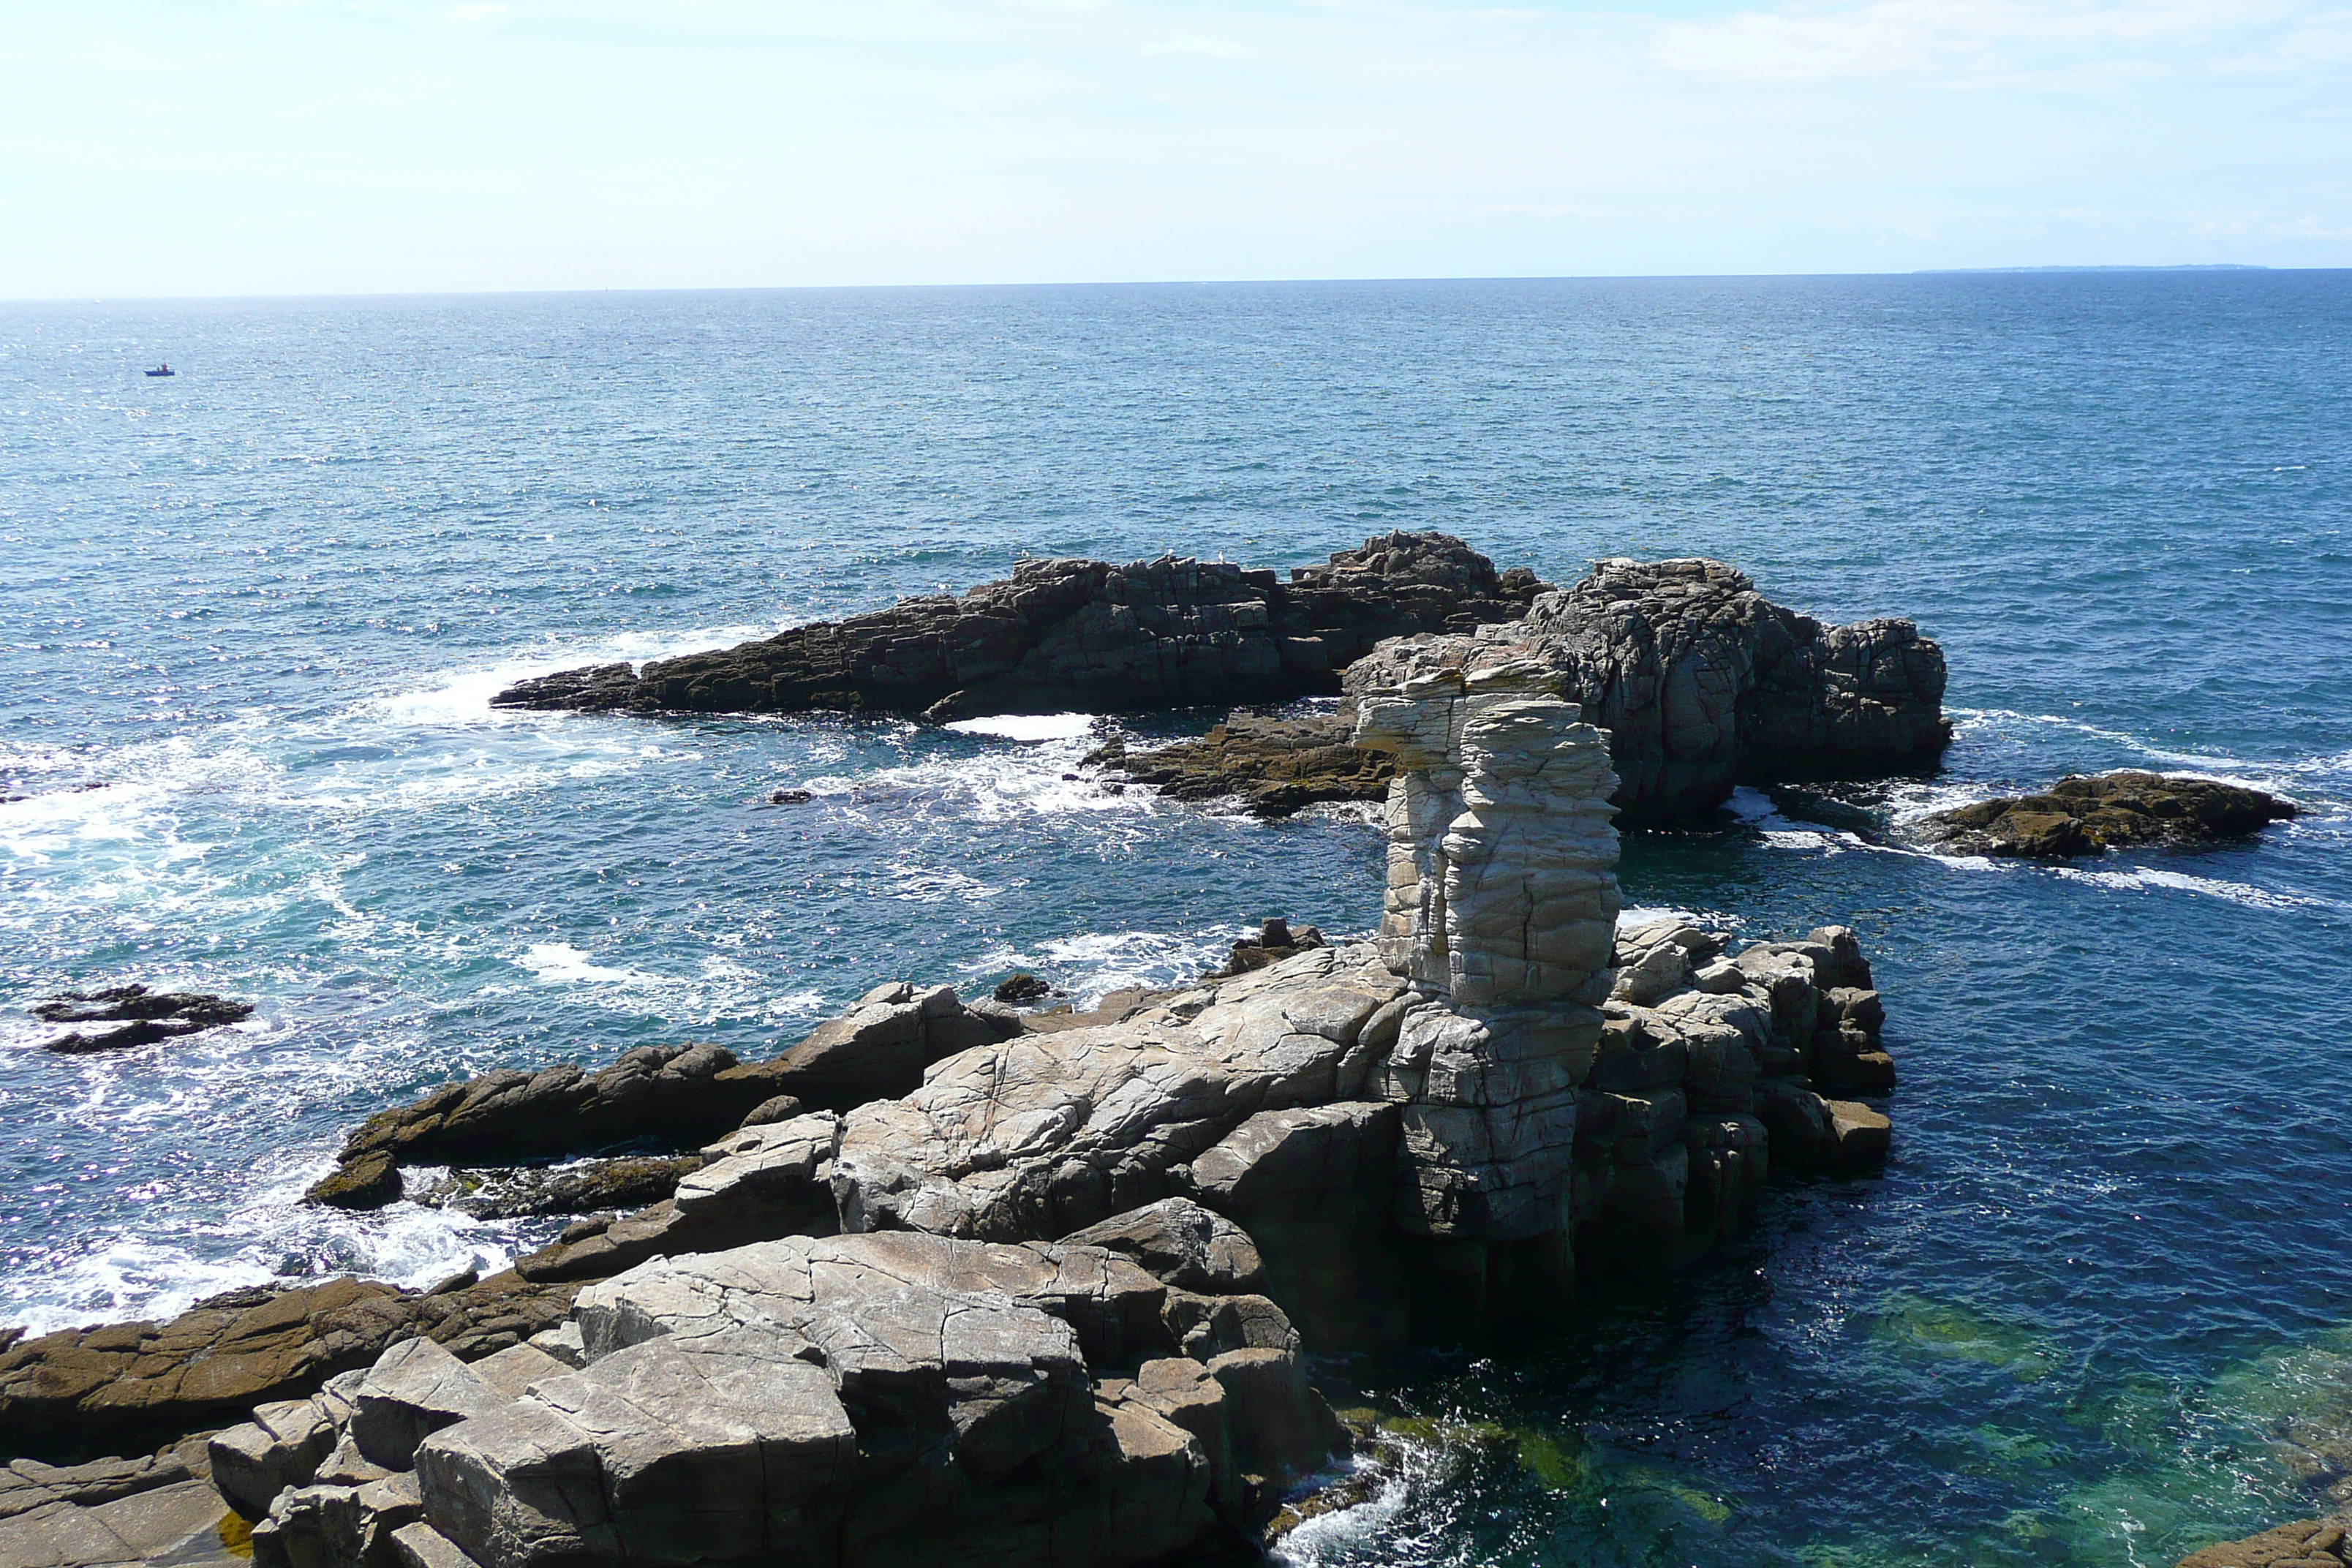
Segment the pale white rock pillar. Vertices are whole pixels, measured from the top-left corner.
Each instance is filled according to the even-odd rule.
[[[1529,661],[1462,673],[1445,670],[1360,700],[1356,744],[1394,753],[1399,768],[1388,799],[1389,870],[1380,942],[1382,961],[1424,999],[1406,1015],[1378,1083],[1381,1093],[1402,1103],[1403,1142],[1398,1220],[1410,1232],[1494,1241],[1526,1240],[1566,1228],[1578,1089],[1597,1050],[1621,895],[1614,874],[1618,853],[1607,732],[1580,721],[1578,708],[1557,695],[1557,674]]]

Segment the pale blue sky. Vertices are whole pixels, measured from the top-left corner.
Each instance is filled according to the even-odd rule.
[[[1471,5],[1423,0],[927,0],[753,4],[747,0],[77,0],[62,6],[0,0],[0,298],[1116,279],[1885,270],[1994,265],[2232,261],[2286,266],[2352,266],[2352,0],[1759,0],[1758,4]]]

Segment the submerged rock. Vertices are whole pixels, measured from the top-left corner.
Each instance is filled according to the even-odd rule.
[[[135,984],[88,992],[68,992],[32,1007],[33,1016],[47,1022],[70,1024],[111,1023],[118,1026],[92,1033],[72,1032],[45,1043],[47,1049],[63,1053],[83,1053],[129,1047],[194,1034],[243,1021],[256,1011],[252,1003],[200,992],[153,993],[144,985]]]
[[[498,707],[635,711],[887,710],[949,720],[1002,712],[1141,710],[1334,693],[1338,672],[1385,637],[1515,618],[1541,586],[1525,569],[1498,574],[1489,560],[1447,534],[1395,532],[1334,554],[1328,564],[1294,570],[1286,584],[1271,571],[1169,557],[1121,566],[1084,560],[1023,561],[1011,577],[950,596],[918,597],[844,621],[795,627],[761,642],[649,663],[641,669],[620,664],[571,670],[514,685],[493,699]]]
[[[2206,1548],[2182,1560],[2177,1568],[2338,1568],[2352,1562],[2352,1517],[2309,1520],[2276,1528],[2258,1535]]]
[[[1996,798],[1926,817],[1919,831],[1929,841],[1958,854],[2037,858],[2067,858],[2111,848],[2147,845],[2188,846],[2251,835],[2273,821],[2294,818],[2298,813],[2294,804],[2258,790],[2190,776],[2126,771],[2097,776],[2069,775],[2041,795]]]

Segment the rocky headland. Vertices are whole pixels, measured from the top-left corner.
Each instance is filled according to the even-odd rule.
[[[1719,805],[1738,784],[1822,778],[1874,776],[1932,769],[1951,737],[1941,706],[1947,679],[1943,652],[1908,620],[1875,619],[1834,627],[1769,602],[1744,574],[1718,562],[1688,558],[1654,563],[1605,560],[1572,587],[1538,595],[1523,618],[1463,634],[1426,635],[1391,641],[1349,668],[1342,686],[1352,700],[1422,674],[1529,663],[1542,670],[1544,686],[1575,703],[1584,721],[1607,730],[1621,826],[1675,821]]]
[[[772,1062],[745,1065],[710,1046],[633,1051],[609,1069],[493,1073],[369,1120],[318,1199],[385,1201],[413,1164],[499,1172],[631,1142],[677,1147],[671,1195],[628,1214],[593,1213],[507,1274],[418,1296],[352,1280],[214,1302],[177,1321],[46,1336],[0,1356],[0,1447],[71,1429],[78,1447],[240,1417],[209,1442],[212,1483],[247,1519],[261,1567],[401,1564],[1143,1563],[1248,1542],[1288,1489],[1348,1447],[1301,1355],[1545,1312],[1583,1271],[1665,1275],[1739,1224],[1770,1172],[1864,1170],[1888,1150],[1887,1118],[1858,1099],[1893,1087],[1879,995],[1850,931],[1735,948],[1723,934],[1672,920],[1621,930],[1608,740],[1531,660],[1422,675],[1359,700],[1357,744],[1392,759],[1385,911],[1375,940],[1336,943],[1274,921],[1223,973],[1175,993],[1132,994],[1063,1020],[903,984],[881,987]],[[135,1421],[112,1388],[155,1385]]]
[[[1417,674],[1529,662],[1542,670],[1545,689],[1575,703],[1583,721],[1607,730],[1621,826],[1678,822],[1719,806],[1737,784],[1880,775],[1931,769],[1950,737],[1940,706],[1947,675],[1941,651],[1908,621],[1876,620],[1834,628],[1766,601],[1744,575],[1717,562],[1609,560],[1570,588],[1538,594],[1523,616],[1464,633],[1420,634],[1382,642],[1343,674],[1344,702],[1332,714],[1234,714],[1202,739],[1136,753],[1115,742],[1089,758],[1181,800],[1236,796],[1256,816],[1282,816],[1316,801],[1382,799],[1390,769],[1349,742],[1359,699]]]
[[[577,668],[519,683],[493,699],[502,708],[640,712],[791,712],[821,710],[909,713],[947,720],[1004,712],[1117,711],[1267,700],[1337,692],[1339,672],[1385,638],[1515,619],[1546,586],[1524,567],[1503,572],[1460,540],[1440,532],[1392,532],[1279,580],[1275,571],[1170,557],[1122,565],[1076,559],[1024,560],[1010,577],[951,595],[918,597],[856,617],[793,628],[766,640],[669,659]]]
[[[2040,795],[1994,798],[1924,818],[1916,831],[1926,842],[1959,855],[2060,859],[2139,846],[2186,847],[2242,837],[2298,814],[2293,803],[2262,791],[2196,777],[2128,771],[2099,775],[2065,777]]]
[[[1177,558],[1124,564],[1070,560],[1023,562],[1010,579],[681,659],[574,669],[516,684],[494,699],[503,707],[640,712],[872,710],[951,720],[994,712],[1141,711],[1195,705],[1258,704],[1345,693],[1347,702],[1328,716],[1234,712],[1202,740],[1134,753],[1117,742],[1089,759],[1183,800],[1239,796],[1254,814],[1281,816],[1315,802],[1383,798],[1390,764],[1353,743],[1357,700],[1415,675],[1527,662],[1542,668],[1544,686],[1606,731],[1622,825],[1673,821],[1718,806],[1737,784],[1882,774],[1931,768],[1948,742],[1943,654],[1908,621],[1882,619],[1833,627],[1766,600],[1744,574],[1711,560],[1603,561],[1574,586],[1556,590],[1522,567],[1505,572],[1453,535],[1392,533],[1290,574]]]

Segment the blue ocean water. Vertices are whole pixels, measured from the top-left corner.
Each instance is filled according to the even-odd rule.
[[[1078,714],[1004,735],[835,719],[648,721],[492,712],[489,693],[522,674],[710,646],[1001,574],[1021,553],[1197,554],[1287,567],[1393,528],[1443,528],[1564,583],[1598,555],[1715,554],[1825,618],[1908,614],[1947,648],[1959,737],[1939,778],[1845,793],[1877,822],[2074,770],[2156,765],[2257,783],[2308,808],[2256,843],[2051,869],[1921,857],[1800,796],[1744,793],[1717,826],[1627,840],[1627,896],[1771,936],[1839,919],[1859,928],[1890,1000],[1898,1152],[1881,1180],[1779,1186],[1748,1237],[1667,1293],[1589,1290],[1540,1335],[1335,1367],[1416,1435],[1413,1465],[1377,1504],[1309,1525],[1292,1555],[1328,1564],[2166,1564],[2189,1547],[2315,1510],[2274,1439],[2296,1417],[2352,1423],[2352,274],[2239,273],[913,290],[0,307],[0,1320],[40,1327],[163,1313],[233,1283],[346,1269],[418,1282],[537,1244],[547,1229],[416,1208],[328,1215],[293,1202],[358,1118],[452,1075],[690,1037],[761,1055],[884,978],[984,982],[1027,964],[1081,994],[1190,974],[1265,913],[1362,930],[1376,911],[1380,846],[1359,813],[1264,825],[1066,777],[1110,722]],[[53,1056],[24,1007],[64,986],[137,980],[256,998],[249,1025],[114,1056]],[[1179,713],[1130,730],[1175,734],[1214,716]]]

